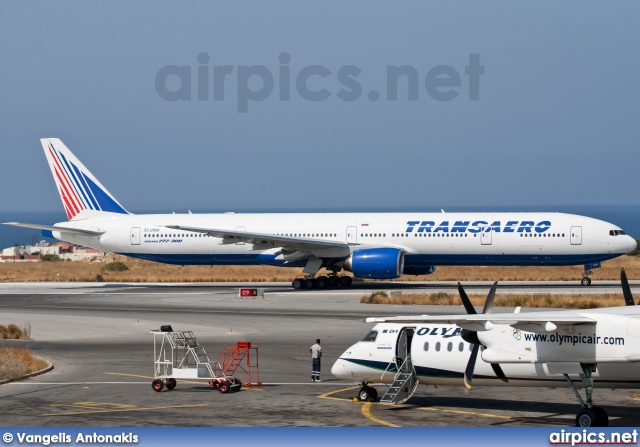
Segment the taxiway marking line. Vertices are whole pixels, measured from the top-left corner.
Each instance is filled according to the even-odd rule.
[[[185,408],[200,407],[209,406],[209,404],[193,404],[191,405],[165,406],[155,407],[146,407],[121,409],[101,410],[85,411],[73,412],[51,413],[39,414],[38,416],[44,417],[53,416],[84,415],[87,414],[112,413],[119,412],[144,411],[151,411],[163,409],[170,409]],[[56,404],[60,406],[64,404]]]
[[[347,401],[349,400],[343,398],[331,397],[334,394],[341,392],[360,388],[360,386],[353,386],[351,387],[338,389],[338,390],[331,391],[318,396],[318,398],[333,400],[343,401]]]
[[[390,427],[401,427],[398,425],[396,425],[385,421],[375,416],[371,413],[371,408],[373,404],[370,402],[365,402],[361,409],[362,414],[367,418],[378,424]]]
[[[142,378],[154,380],[154,376],[149,376],[130,374],[125,373],[109,372],[104,372],[103,374],[120,376],[131,377]],[[180,380],[180,383],[186,383],[203,385],[205,383],[201,381],[196,381]]]
[[[219,314],[234,314],[251,315],[298,316],[329,317],[349,317],[362,318],[362,314],[323,313],[313,312],[291,312],[275,310],[271,311],[267,310],[248,311],[241,309],[232,310],[222,309],[203,309],[199,308],[193,309],[161,309],[139,308],[132,307],[128,308],[120,307],[115,307],[111,308],[107,307],[80,306],[48,305],[18,305],[2,304],[0,308],[25,309],[46,309],[69,310],[109,311],[120,312],[140,312],[163,313],[181,313],[185,314],[194,313]]]
[[[506,419],[535,422],[538,423],[548,423],[548,421],[532,418],[513,416],[493,414],[459,410],[451,410],[432,407],[423,407],[418,409],[425,411],[443,412],[448,413],[463,414],[486,417],[489,418]]]

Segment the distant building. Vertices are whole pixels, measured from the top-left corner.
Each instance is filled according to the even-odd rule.
[[[102,256],[106,253],[96,249],[79,246],[64,242],[58,242],[50,244],[44,240],[35,245],[17,246],[4,248],[0,256],[0,262],[36,262],[41,261],[41,257],[45,255],[56,255],[63,259],[72,261],[91,260]]]

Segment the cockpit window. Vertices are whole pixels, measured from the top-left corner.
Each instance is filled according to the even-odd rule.
[[[374,330],[371,330],[362,340],[362,341],[369,342],[374,342],[376,339],[378,332]]]
[[[622,230],[610,230],[609,233],[610,236],[626,235],[626,233]]]

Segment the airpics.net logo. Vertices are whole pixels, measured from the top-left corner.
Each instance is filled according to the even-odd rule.
[[[160,98],[168,102],[183,101],[221,101],[230,100],[235,101],[238,113],[248,113],[249,104],[264,101],[276,95],[278,100],[284,102],[290,101],[296,94],[300,99],[312,102],[321,102],[333,98],[345,102],[364,100],[374,102],[386,100],[390,102],[427,100],[446,102],[464,98],[477,102],[480,98],[480,79],[486,68],[480,64],[480,55],[472,52],[459,68],[448,65],[435,65],[423,73],[413,65],[387,65],[385,74],[386,84],[383,88],[364,85],[362,69],[355,65],[343,65],[337,68],[331,68],[321,65],[295,66],[290,53],[282,52],[278,58],[278,68],[272,69],[263,65],[222,65],[214,63],[205,51],[197,55],[197,63],[193,65],[165,65],[158,70],[155,77],[155,89]]]

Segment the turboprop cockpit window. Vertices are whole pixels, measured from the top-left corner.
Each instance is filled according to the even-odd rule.
[[[374,330],[371,330],[362,340],[362,341],[369,342],[374,342],[376,339],[378,332]]]

